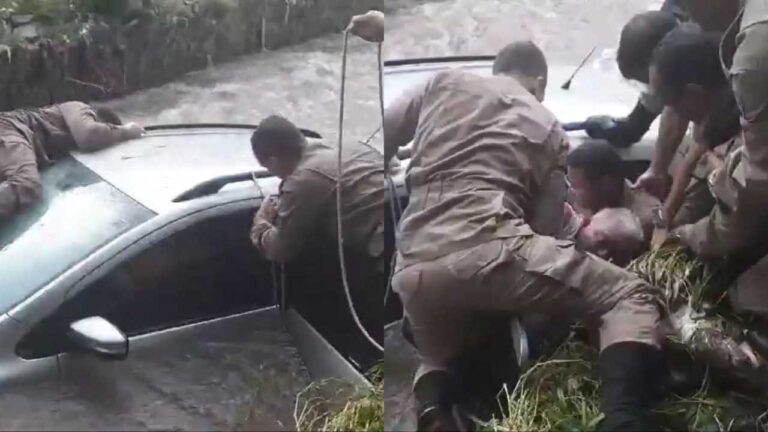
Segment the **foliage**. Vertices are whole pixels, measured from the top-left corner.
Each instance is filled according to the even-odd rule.
[[[297,396],[295,419],[299,431],[321,431],[325,432],[358,431],[384,431],[383,367],[380,363],[367,374],[372,383],[371,388],[361,388],[350,383],[338,380],[327,380],[313,383]]]
[[[550,361],[539,363],[522,376],[515,389],[505,396],[505,408],[503,417],[481,425],[480,430],[487,432],[503,432],[545,430],[556,432],[594,432],[604,416],[599,411],[599,398],[600,388],[595,362],[598,354],[595,349],[580,342],[571,340],[558,350]],[[739,408],[732,394],[718,391],[711,387],[708,375],[703,381],[700,390],[687,397],[672,395],[656,410],[665,431],[688,430],[722,432],[741,430],[766,430],[765,416],[758,416]]]
[[[729,276],[726,263],[720,262],[706,262],[699,259],[694,259],[684,248],[677,246],[672,246],[648,252],[636,259],[628,266],[629,270],[634,272],[652,285],[661,289],[670,309],[674,310],[686,303],[695,309],[699,309],[709,303],[716,305],[721,302],[728,287]]]

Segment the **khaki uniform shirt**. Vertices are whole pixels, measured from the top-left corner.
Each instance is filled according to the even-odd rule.
[[[533,234],[526,222],[536,194],[546,185],[554,170],[565,171],[565,157],[567,153],[567,137],[552,113],[545,108],[513,78],[502,76],[487,78],[457,70],[437,73],[425,86],[403,96],[387,109],[388,115],[385,121],[385,147],[391,155],[393,146],[406,144],[413,137],[413,155],[406,174],[406,185],[410,193],[409,203],[401,217],[397,269],[423,261],[428,261],[499,238]]]
[[[320,235],[335,242],[337,230],[336,184],[337,186],[337,150],[318,141],[309,141],[297,170],[281,183],[277,220],[273,223],[256,215],[251,232],[251,240],[269,260],[284,262],[296,257],[310,240]],[[384,216],[385,190],[383,157],[374,149],[358,143],[351,143],[343,147],[342,164],[342,224],[345,247],[378,259],[382,256],[384,247]]]
[[[22,109],[0,113],[0,218],[6,217],[16,212],[19,207],[34,202],[40,194],[40,180],[38,170],[73,150],[94,151],[133,137],[127,135],[125,129],[98,121],[95,112],[89,105],[79,102],[69,102],[42,108]]]
[[[724,167],[713,173],[710,183],[717,204],[709,216],[695,224],[682,227],[677,231],[683,242],[700,255],[714,257],[732,254],[759,241],[768,241],[763,236],[763,228],[768,217],[768,42],[768,0],[747,0],[741,2],[743,9],[723,37],[721,45],[721,60],[728,73],[734,96],[741,112],[742,146],[729,154]]]

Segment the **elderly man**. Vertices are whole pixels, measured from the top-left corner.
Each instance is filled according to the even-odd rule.
[[[660,205],[660,201],[655,197],[640,189],[634,187],[624,178],[622,158],[608,143],[598,142],[583,144],[569,153],[567,160],[569,181],[573,200],[576,207],[579,211],[588,215],[594,214],[603,209],[623,207],[632,211],[638,218],[642,225],[645,237],[649,242],[653,231],[653,212]]]
[[[139,137],[144,132],[141,127],[133,123],[122,125],[119,117],[113,112],[107,109],[98,109],[81,102],[68,102],[41,108],[21,109],[0,113],[0,221],[10,217],[22,208],[36,202],[42,193],[39,169],[47,165],[71,151],[77,150],[85,152],[97,151],[123,141]]]
[[[464,423],[456,414],[461,392],[448,364],[460,353],[471,315],[488,311],[537,311],[547,314],[569,311],[601,321],[601,346],[600,371],[603,387],[604,430],[654,429],[647,409],[658,399],[659,369],[663,363],[655,334],[660,317],[658,291],[623,269],[577,249],[574,243],[536,234],[529,224],[534,197],[541,192],[555,171],[564,171],[568,146],[564,132],[551,113],[540,104],[546,84],[547,69],[545,57],[531,42],[507,46],[496,58],[493,77],[486,78],[457,70],[438,73],[424,86],[402,96],[389,107],[385,115],[385,161],[401,146],[414,141],[414,156],[406,174],[411,196],[400,223],[400,240],[393,286],[401,297],[422,361],[414,383],[421,429],[436,430],[455,428]]]

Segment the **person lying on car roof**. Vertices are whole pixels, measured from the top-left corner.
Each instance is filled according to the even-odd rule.
[[[39,200],[42,192],[39,170],[72,151],[93,152],[142,135],[143,128],[133,123],[123,125],[120,119],[113,111],[103,108],[95,108],[85,103],[73,101],[41,108],[20,109],[0,113],[0,220],[10,217],[21,209]]]

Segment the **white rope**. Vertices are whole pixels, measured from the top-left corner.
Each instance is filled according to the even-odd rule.
[[[343,169],[342,164],[342,152],[345,97],[347,56],[349,35],[349,31],[345,31],[343,39],[342,65],[338,133],[337,164],[336,206],[337,218],[337,233],[339,257],[340,266],[342,281],[348,304],[350,310],[355,323],[363,334],[373,346],[377,348],[380,352],[384,352],[383,348],[367,331],[360,320],[353,302],[348,281],[344,252],[342,228],[342,192],[341,194]],[[383,90],[380,87],[380,96]],[[383,99],[380,104],[383,106]]]

